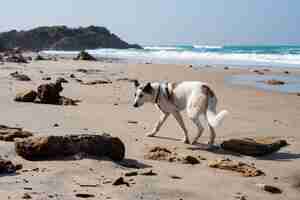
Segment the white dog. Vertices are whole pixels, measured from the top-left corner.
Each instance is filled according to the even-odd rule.
[[[217,99],[214,93],[206,83],[195,81],[189,81],[178,83],[160,83],[156,82],[140,85],[136,79],[134,82],[136,89],[134,103],[134,107],[142,106],[144,103],[149,102],[156,104],[161,113],[161,115],[152,132],[148,133],[147,136],[151,137],[155,136],[170,114],[172,114],[183,130],[184,134],[183,143],[190,143],[187,130],[184,124],[180,111],[186,110],[188,116],[197,127],[198,131],[196,136],[192,143],[195,144],[201,135],[204,129],[198,116],[203,115],[210,132],[210,141],[208,142],[209,146],[213,146],[216,135],[214,127],[218,126],[228,112],[224,110],[216,114],[216,109]]]

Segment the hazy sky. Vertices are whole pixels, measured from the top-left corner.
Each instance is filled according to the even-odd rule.
[[[0,31],[4,31],[12,29],[27,29],[38,26],[45,25],[66,25],[74,27],[92,25],[105,26],[118,35],[123,39],[132,43],[149,44],[254,44],[300,44],[300,0],[117,0],[45,0],[2,0],[0,11]]]

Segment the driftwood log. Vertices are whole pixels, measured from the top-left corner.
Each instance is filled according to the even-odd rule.
[[[70,156],[82,153],[92,156],[103,157],[108,157],[115,161],[118,161],[123,159],[125,155],[125,147],[122,141],[118,138],[107,135],[93,135],[84,134],[80,135],[54,136],[32,137],[21,140],[15,141],[15,149],[17,154],[28,160],[43,160],[57,158],[62,158],[66,156]]]
[[[273,152],[277,151],[282,147],[283,147],[289,144],[284,140],[277,140],[273,138],[245,138],[243,139],[232,139],[225,141],[222,142],[221,147],[225,150],[226,150],[246,155],[253,156],[262,156],[273,153]]]

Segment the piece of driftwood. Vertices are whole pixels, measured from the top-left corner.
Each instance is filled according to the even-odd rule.
[[[70,156],[78,154],[86,154],[92,156],[103,157],[103,156],[111,158],[113,160],[118,161],[123,159],[125,155],[125,147],[122,141],[118,138],[107,135],[93,135],[83,134],[81,135],[52,136],[31,137],[23,140],[19,140],[15,142],[15,149],[17,154],[28,160],[43,160],[57,158],[62,158],[66,156]]]
[[[236,139],[232,139],[225,141],[222,142],[221,147],[225,150],[226,150],[246,155],[253,156],[263,156],[274,152],[279,150],[280,148],[285,146],[288,145],[287,141],[285,140],[277,140],[273,138],[269,138],[265,137],[267,138],[252,138]]]

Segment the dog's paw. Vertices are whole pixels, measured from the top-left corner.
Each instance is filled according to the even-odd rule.
[[[195,140],[190,144],[195,145],[199,142],[196,142],[199,140]]]
[[[147,133],[146,136],[149,137],[154,137],[156,133]]]
[[[182,140],[182,142],[186,144],[190,144],[190,142],[188,138],[184,137]]]

